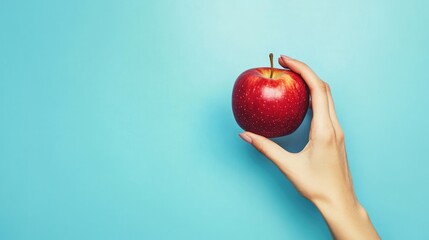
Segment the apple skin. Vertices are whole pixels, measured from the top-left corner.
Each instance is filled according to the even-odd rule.
[[[232,108],[235,119],[239,126],[245,130],[270,138],[285,136],[295,131],[301,124],[305,116],[309,106],[309,91],[308,87],[302,78],[297,74],[289,70],[264,67],[246,70],[238,77],[233,87],[232,100]],[[274,75],[270,78],[271,69]]]

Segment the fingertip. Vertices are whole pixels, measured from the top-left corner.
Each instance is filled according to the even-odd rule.
[[[286,62],[282,56],[283,56],[282,54],[281,57],[278,58],[278,62],[281,66],[285,68],[289,68],[286,63]]]
[[[278,62],[282,67],[284,64],[284,63],[281,56],[280,58],[279,56],[278,61]]]
[[[282,59],[286,61],[289,60],[294,60],[294,59],[288,56],[284,55],[280,55]]]
[[[239,134],[240,138],[241,138],[245,141],[250,144],[252,144],[252,137],[246,132],[241,133]]]
[[[255,133],[248,131],[242,132],[247,135],[245,136],[249,136],[252,140],[263,138],[264,138],[264,137]]]

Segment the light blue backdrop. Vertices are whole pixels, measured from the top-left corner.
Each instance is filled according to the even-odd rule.
[[[329,231],[315,207],[300,196],[276,168],[237,136],[240,130],[233,118],[230,105],[232,86],[237,76],[248,68],[268,65],[268,53],[286,54],[307,62],[332,87],[339,117],[345,131],[349,160],[358,197],[367,209],[379,233],[386,239],[429,239],[428,174],[429,33],[429,3],[425,1],[375,1],[371,0],[347,1],[233,1],[225,0],[209,1],[187,0],[182,1],[112,0],[108,1],[0,0],[0,239],[314,239],[330,239]],[[307,139],[309,116],[296,134],[278,141],[289,149],[297,151]]]

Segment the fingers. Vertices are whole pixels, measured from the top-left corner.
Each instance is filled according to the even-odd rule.
[[[331,91],[330,87],[326,82],[326,89],[328,100],[328,104],[330,117],[334,128],[337,139],[342,141],[343,139],[344,141],[344,135],[340,125],[336,114],[335,107]]]
[[[297,73],[300,74],[310,89],[312,105],[313,113],[313,118],[315,119],[315,123],[319,124],[323,128],[331,126],[329,111],[328,100],[324,82],[305,64],[297,60],[290,58],[286,56],[282,55],[278,60],[280,65],[286,68],[288,68]]]
[[[240,133],[240,137],[244,140],[249,143],[269,159],[280,168],[283,172],[287,172],[290,167],[293,157],[294,159],[294,154],[287,151],[271,140],[259,135],[249,132]]]

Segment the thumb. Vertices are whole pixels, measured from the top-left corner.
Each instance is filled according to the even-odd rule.
[[[240,134],[240,137],[244,140],[249,143],[255,148],[269,159],[275,164],[284,172],[289,169],[291,164],[294,157],[294,154],[287,151],[280,146],[276,143],[271,140],[259,135],[247,131]]]

